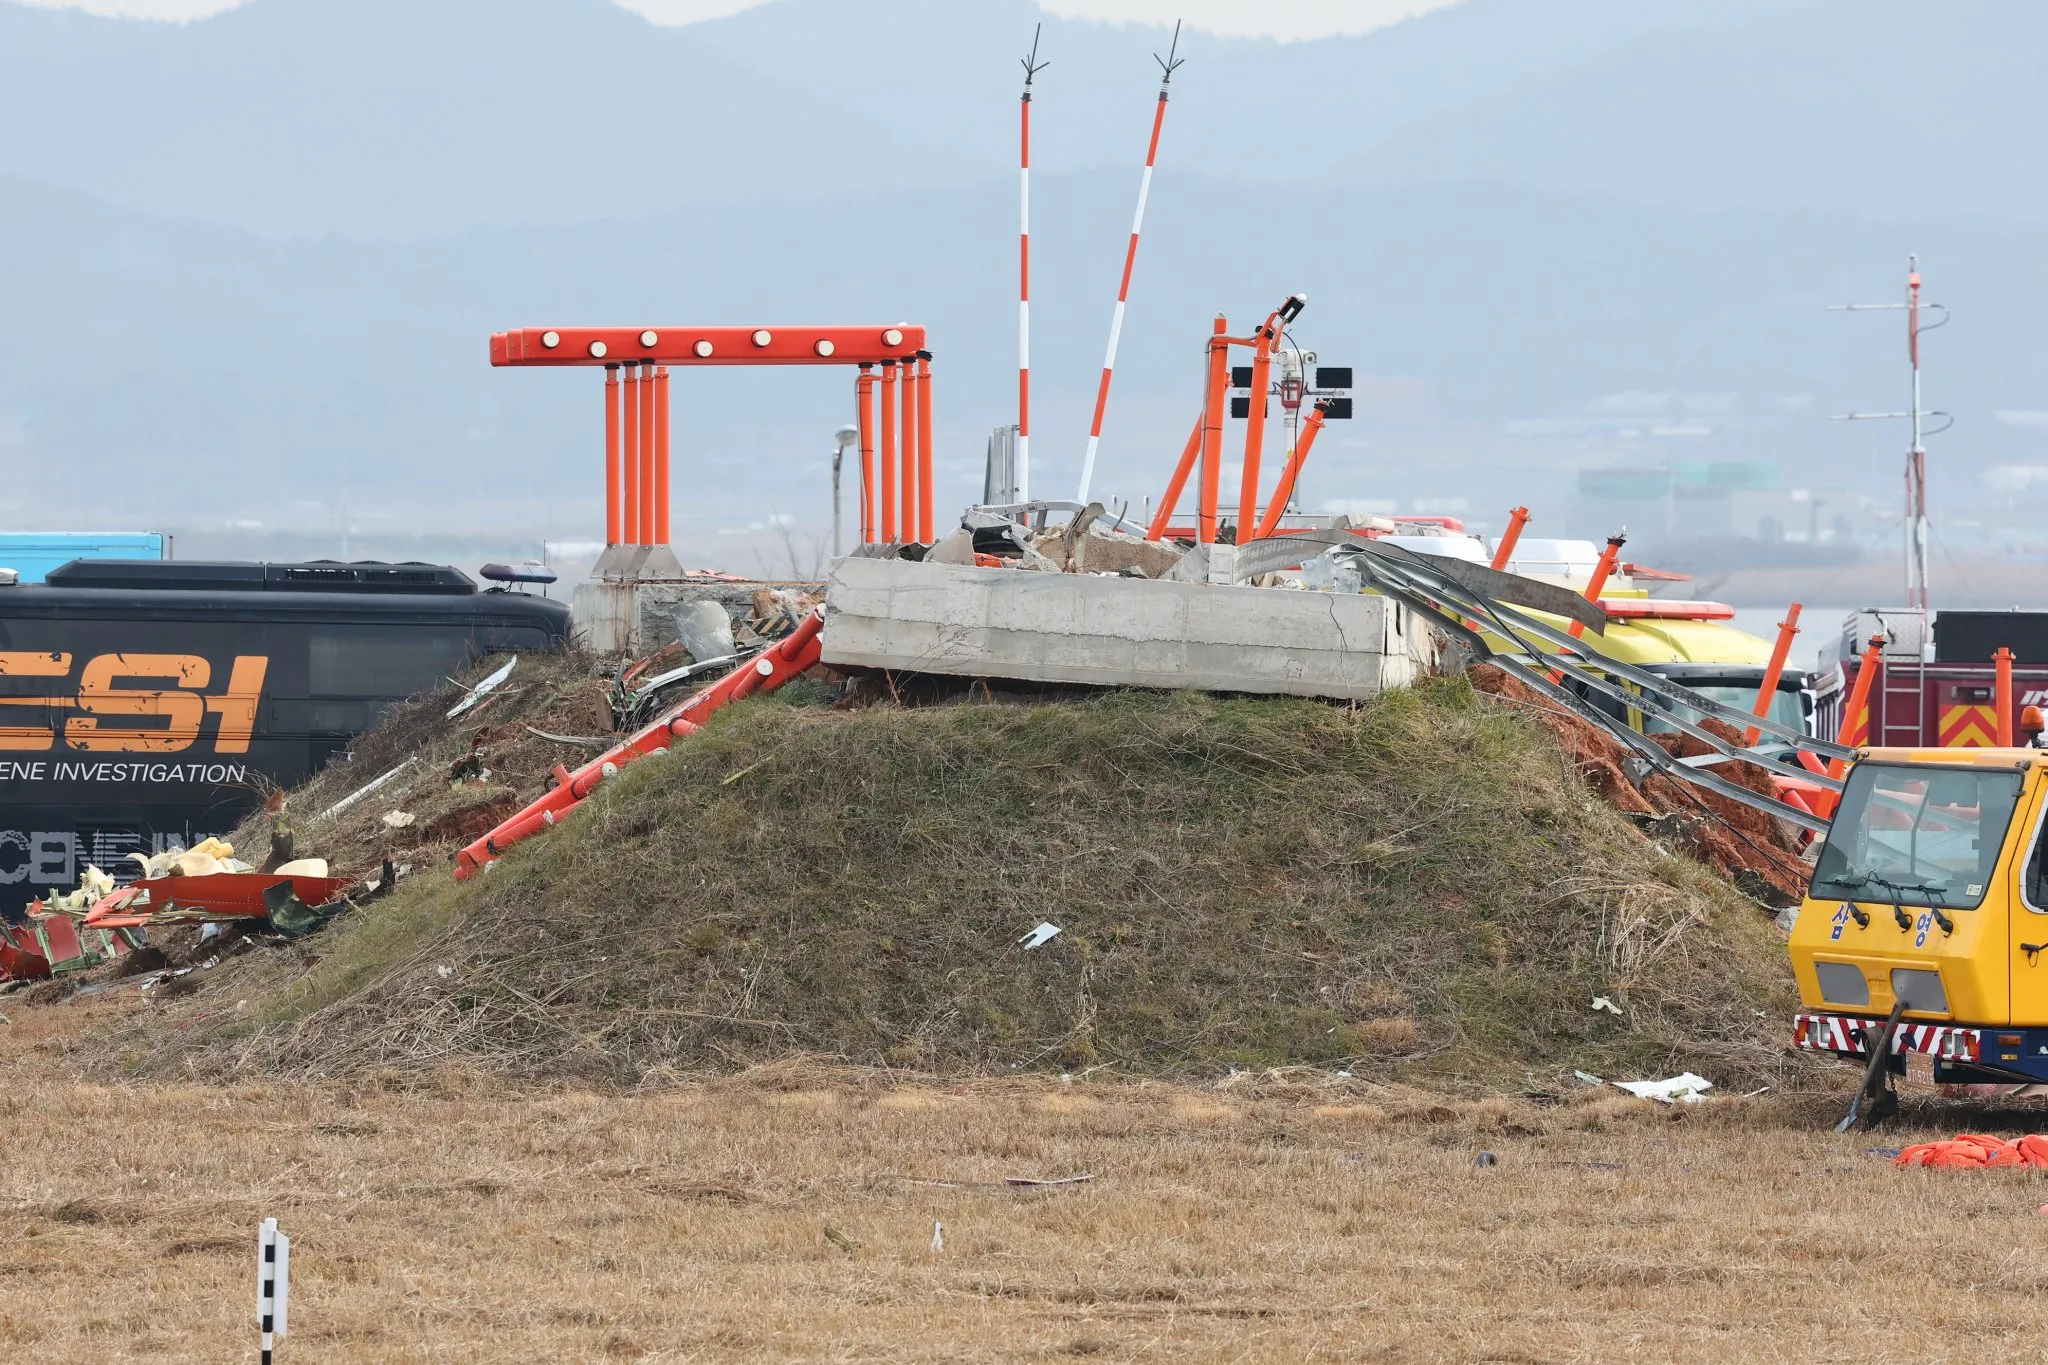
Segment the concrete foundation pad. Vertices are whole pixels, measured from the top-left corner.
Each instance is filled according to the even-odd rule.
[[[1430,628],[1389,598],[851,558],[836,563],[827,587],[823,658],[825,664],[1034,681],[1362,699],[1408,684],[1434,663],[1438,646]]]

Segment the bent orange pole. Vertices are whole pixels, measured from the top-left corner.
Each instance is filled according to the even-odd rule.
[[[876,542],[875,512],[876,494],[875,446],[874,439],[874,388],[876,380],[868,363],[861,363],[857,383],[857,419],[861,465],[860,498],[860,522],[862,543],[871,544]]]
[[[1264,538],[1274,533],[1293,494],[1296,481],[1324,424],[1323,408],[1319,405],[1312,408],[1297,443],[1284,468],[1279,482],[1257,530],[1257,538]]]
[[[553,826],[626,765],[697,732],[707,718],[726,705],[755,693],[773,691],[818,663],[821,652],[822,613],[814,610],[792,633],[573,773],[558,765],[553,788],[457,854],[456,880],[467,880],[518,843]]]
[[[918,442],[919,446],[918,527],[917,540],[929,545],[934,539],[934,486],[930,352],[920,350],[917,355],[918,377]]]
[[[1252,539],[1250,530],[1258,524],[1257,495],[1267,411],[1267,389],[1270,379],[1272,340],[1278,317],[1277,313],[1269,317],[1256,336],[1247,414],[1247,424],[1237,522],[1239,544]]]
[[[623,394],[624,431],[622,460],[624,472],[622,518],[625,544],[640,545],[639,526],[641,494],[640,482],[639,381],[637,365],[628,364],[625,368]]]
[[[1219,314],[1214,320],[1212,337],[1208,343],[1208,372],[1206,380],[1200,489],[1197,516],[1197,542],[1210,545],[1216,541],[1222,440],[1228,373],[1227,319]]]
[[[1617,533],[1609,538],[1590,578],[1584,594],[1587,601],[1598,604],[1600,595],[1616,566],[1620,552],[1626,540],[1625,533]],[[1582,621],[1574,620],[1567,631],[1575,639],[1582,638],[1586,628]]]
[[[1861,660],[1857,675],[1842,713],[1836,738],[1838,743],[1852,748],[1866,745],[1870,736],[1870,720],[1868,700],[1882,665],[1882,651],[1886,637],[1873,634]],[[1839,780],[1848,767],[1847,760],[1835,759],[1829,763],[1829,775]]]
[[[898,540],[897,517],[898,512],[896,426],[898,406],[897,388],[898,380],[895,361],[883,362],[881,369],[880,420],[880,448],[878,454],[880,469],[880,535],[883,543],[894,543]]]
[[[671,544],[670,505],[670,377],[666,365],[656,369],[656,420],[654,522],[654,544],[665,545]]]
[[[1495,552],[1490,567],[1497,571],[1504,571],[1510,562],[1522,531],[1530,519],[1529,509],[1525,506],[1518,506],[1510,509],[1508,525]]]
[[[1172,476],[1146,534],[1148,540],[1157,541],[1163,538],[1201,450],[1206,426],[1206,417],[1198,416]]]
[[[2014,653],[2009,647],[2001,646],[1994,655],[1995,677],[1996,742],[1998,747],[2009,748],[2014,745],[2013,671]]]
[[[1786,618],[1778,625],[1778,635],[1761,681],[1753,714],[1761,719],[1768,716],[1794,636],[1798,633],[1801,604],[1795,602],[1790,604]],[[1760,728],[1751,727],[1745,731],[1743,742],[1745,747],[1756,744],[1761,736]]]
[[[607,365],[605,381],[605,462],[606,544],[612,547],[621,543],[621,500],[619,379],[617,365]]]
[[[639,544],[646,545],[654,544],[656,415],[656,387],[653,363],[642,364],[641,394],[640,473],[641,500],[639,528]]]

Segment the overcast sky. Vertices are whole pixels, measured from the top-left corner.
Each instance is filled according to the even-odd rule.
[[[1369,31],[1461,0],[1260,0],[1256,5],[1240,0],[1038,0],[1044,9],[1066,18],[1170,23],[1177,19],[1215,33],[1297,40]],[[101,14],[164,20],[190,20],[234,8],[248,0],[21,0],[30,5],[52,8],[74,8]],[[736,13],[767,0],[615,0],[657,22],[682,24]]]

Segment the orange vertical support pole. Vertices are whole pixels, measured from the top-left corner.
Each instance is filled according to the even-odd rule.
[[[1597,604],[1601,593],[1617,564],[1620,551],[1625,543],[1625,534],[1617,533],[1609,538],[1590,578],[1584,594],[1586,600]],[[1574,619],[1567,631],[1575,639],[1582,638],[1586,628],[1583,622]]]
[[[1198,416],[1177,465],[1146,534],[1148,540],[1157,541],[1163,538],[1201,450],[1203,437],[1206,430],[1206,418]]]
[[[1491,568],[1498,571],[1504,571],[1512,560],[1512,556],[1524,528],[1530,519],[1529,509],[1525,506],[1517,506],[1510,510],[1509,521],[1491,562]]]
[[[917,355],[918,369],[918,442],[919,446],[918,529],[917,539],[922,543],[930,544],[934,538],[934,486],[930,352],[921,350]]]
[[[1775,698],[1776,691],[1794,637],[1798,632],[1801,603],[1791,603],[1786,618],[1778,625],[1778,635],[1761,681],[1753,714],[1760,718],[1766,717]],[[1756,745],[1761,735],[1760,729],[1752,727],[1745,731],[1743,742],[1745,746]]]
[[[612,546],[621,544],[621,501],[619,382],[616,365],[607,365],[605,381],[605,464],[606,544]]]
[[[624,471],[622,513],[623,544],[640,545],[639,528],[641,493],[640,483],[639,382],[637,365],[627,364],[624,374],[623,401],[624,427],[622,461]]]
[[[2002,748],[2013,748],[2015,737],[2012,672],[2015,655],[2009,647],[2001,646],[1994,655],[1995,670],[1996,745]]]
[[[643,363],[640,390],[640,485],[641,493],[638,538],[638,544],[649,545],[654,544],[655,510],[656,388],[653,363]]]
[[[1197,542],[1205,544],[1214,543],[1217,537],[1217,519],[1223,425],[1228,378],[1228,342],[1224,339],[1228,325],[1226,317],[1219,315],[1214,320],[1212,337],[1208,344],[1208,370],[1204,406],[1201,479],[1197,517]]]
[[[880,386],[880,445],[878,456],[880,471],[880,537],[883,543],[894,543],[898,540],[896,479],[898,458],[896,447],[897,388],[898,380],[895,361],[883,361],[881,367]]]
[[[1253,538],[1253,530],[1258,524],[1257,495],[1261,464],[1272,351],[1272,333],[1276,323],[1272,317],[1258,332],[1252,369],[1242,476],[1237,516],[1237,541],[1244,544]]]
[[[917,541],[917,490],[919,482],[917,463],[917,381],[914,363],[907,358],[902,365],[899,386],[901,405],[899,432],[900,462],[899,488],[901,533],[905,541]]]
[[[862,362],[859,367],[857,383],[857,419],[861,465],[860,496],[860,531],[862,544],[876,543],[876,480],[874,426],[874,389],[876,381],[870,363]]]
[[[1274,533],[1292,495],[1297,479],[1325,422],[1322,406],[1315,406],[1311,410],[1294,450],[1290,456],[1256,533],[1256,538],[1264,538]]]
[[[1836,739],[1838,743],[1852,748],[1866,745],[1870,737],[1870,720],[1868,700],[1882,665],[1882,652],[1886,637],[1879,635],[1870,638],[1842,714]],[[1847,768],[1847,760],[1835,759],[1829,763],[1829,775],[1839,780]]]
[[[668,368],[663,366],[656,369],[656,420],[654,522],[654,544],[665,545],[671,544],[670,473],[670,378]]]

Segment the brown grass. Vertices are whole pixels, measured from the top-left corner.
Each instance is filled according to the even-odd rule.
[[[1455,1100],[1355,1081],[1248,1076],[1210,1088],[1033,1080],[932,1083],[794,1063],[717,1082],[630,1094],[521,1093],[467,1071],[443,1071],[423,1090],[270,1083],[225,1087],[80,1084],[43,1043],[96,1021],[111,1007],[97,1002],[17,1012],[1,1068],[0,1359],[221,1361],[252,1355],[253,1225],[271,1214],[294,1236],[294,1329],[281,1361],[1151,1360],[1590,1361],[1975,1360],[2033,1358],[2048,1327],[2037,1267],[2048,1247],[2047,1182],[2028,1172],[1899,1172],[1865,1150],[1985,1121],[1921,1108],[1913,1129],[1876,1138],[1825,1131],[1839,1101],[1729,1101],[1678,1112],[1591,1089],[1548,1102]],[[1085,1174],[1092,1184],[1038,1195],[987,1187],[1005,1177]],[[945,1222],[945,1251],[930,1252],[933,1220]]]

